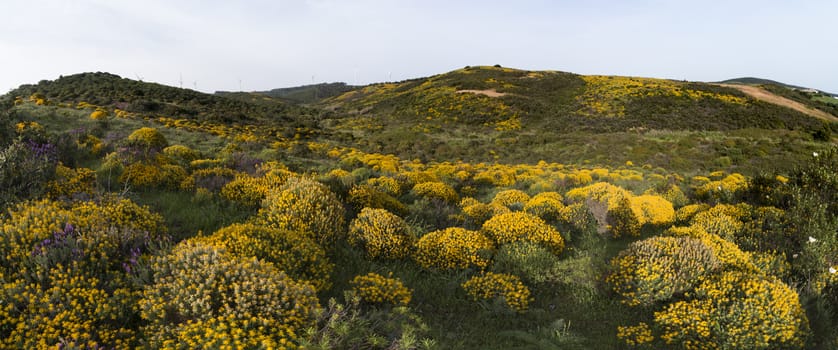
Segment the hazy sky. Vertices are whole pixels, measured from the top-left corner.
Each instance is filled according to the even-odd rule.
[[[252,1],[208,0],[25,0],[0,0],[0,94],[22,84],[86,71],[106,71],[130,78],[176,86],[194,87],[201,91],[240,90],[261,90],[321,82],[343,81],[352,84],[402,80],[445,72],[468,65],[495,65],[536,70],[556,70],[587,74],[628,75],[706,81],[746,76],[762,77],[838,93],[838,0],[727,0],[723,1],[637,0],[474,1],[438,0],[256,0]]]

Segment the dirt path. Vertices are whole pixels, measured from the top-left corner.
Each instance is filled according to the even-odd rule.
[[[736,89],[756,99],[766,102],[789,108],[795,110],[813,117],[829,121],[838,121],[838,118],[828,113],[807,106],[803,104],[772,93],[756,86],[733,84],[719,84],[719,85]]]
[[[455,92],[460,93],[469,93],[480,94],[485,95],[491,97],[500,97],[506,95],[506,93],[497,92],[495,89],[490,89],[488,90],[459,90]]]

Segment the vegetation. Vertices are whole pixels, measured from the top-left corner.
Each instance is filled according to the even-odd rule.
[[[93,72],[22,87],[0,98],[0,314],[0,348],[251,348],[474,349],[557,348],[586,349],[641,348],[827,349],[838,348],[838,148],[821,121],[748,98],[734,90],[703,84],[641,78],[582,76],[558,72],[531,72],[498,67],[472,67],[424,79],[354,88],[304,107],[250,93],[207,95]]]

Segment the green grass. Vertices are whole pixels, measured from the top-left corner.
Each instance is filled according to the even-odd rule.
[[[200,234],[208,235],[221,228],[234,223],[245,221],[250,215],[254,214],[255,210],[242,207],[230,202],[217,198],[201,198],[189,193],[162,191],[146,191],[129,193],[128,197],[136,203],[149,206],[153,211],[160,213],[163,217],[171,235],[175,242]]]
[[[838,98],[835,98],[831,96],[822,95],[819,95],[812,97],[812,101],[813,100],[827,104],[834,105],[838,105]]]

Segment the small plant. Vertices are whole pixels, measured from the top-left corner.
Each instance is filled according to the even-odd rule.
[[[510,310],[520,313],[525,312],[528,308],[531,299],[530,290],[520,280],[517,276],[506,274],[500,274],[488,272],[482,275],[473,277],[464,283],[462,286],[469,295],[475,300],[491,300],[496,298],[500,298]]]
[[[412,295],[412,291],[405,287],[401,280],[392,278],[392,273],[388,278],[372,272],[365,275],[361,275],[354,277],[350,283],[352,286],[352,290],[363,302],[375,304],[388,304],[398,306],[405,306],[410,302]]]

